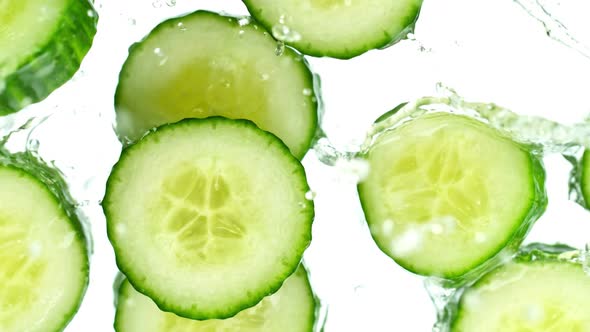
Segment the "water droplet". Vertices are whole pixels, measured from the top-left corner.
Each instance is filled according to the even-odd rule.
[[[242,17],[238,19],[238,23],[240,26],[244,26],[248,25],[251,21],[250,22],[250,17]]]
[[[286,25],[282,24],[277,24],[272,27],[272,35],[273,35],[275,39],[285,42],[290,43],[299,41],[302,37],[300,33],[294,30]]]
[[[313,92],[312,89],[306,88],[304,88],[303,91],[303,95],[306,96],[310,96],[312,93]]]
[[[275,55],[279,56],[283,55],[283,54],[285,50],[285,45],[283,41],[278,41],[277,44],[275,51]]]
[[[281,24],[285,24],[285,15],[283,14],[281,15],[280,15],[279,19],[279,23]]]
[[[37,152],[39,148],[40,144],[40,142],[36,139],[32,139],[27,142],[27,150],[34,152]]]
[[[161,0],[156,0],[152,2],[152,7],[156,8],[160,8],[162,7],[162,3]]]
[[[310,201],[315,199],[316,195],[317,194],[313,191],[309,191],[305,193],[305,199],[306,199]]]
[[[239,35],[242,35],[246,32],[244,30],[239,30]]]
[[[416,229],[410,229],[393,239],[391,245],[391,249],[396,255],[400,256],[404,256],[414,252],[420,248],[423,242],[423,234],[420,230]]]
[[[90,9],[88,10],[87,11],[87,16],[90,17],[95,17],[96,13],[92,10]]]
[[[161,48],[157,47],[159,48],[155,48],[153,52],[154,52],[154,54],[161,58],[159,62],[159,66],[162,66],[166,64],[168,60],[168,58],[164,53]]]
[[[264,81],[267,81],[270,77],[270,75],[266,73],[264,73],[260,75],[260,79]]]
[[[305,209],[307,206],[308,205],[304,202],[298,202],[298,206],[302,209]]]
[[[174,7],[176,4],[176,0],[166,0],[166,5],[169,7]]]
[[[128,21],[129,24],[133,26],[135,26],[137,22],[136,19],[132,18],[129,18]]]

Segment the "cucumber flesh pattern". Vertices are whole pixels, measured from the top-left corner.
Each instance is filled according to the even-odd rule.
[[[279,57],[275,56],[276,41],[254,22],[244,25],[238,19],[204,11],[198,11],[184,17],[174,18],[159,25],[142,41],[131,48],[130,54],[121,72],[121,79],[116,91],[117,132],[121,140],[132,142],[154,127],[167,123],[173,123],[184,118],[204,118],[210,116],[222,116],[230,118],[251,120],[261,128],[273,133],[283,140],[297,158],[301,159],[307,151],[315,134],[317,122],[317,102],[313,85],[313,77],[303,57],[289,48]],[[150,81],[151,75],[157,75],[160,79],[156,82]],[[146,73],[144,68],[154,68]]]
[[[500,250],[517,230],[530,224],[530,219],[534,220],[538,211],[544,208],[542,191],[536,193],[535,180],[542,187],[543,174],[534,168],[534,158],[523,147],[500,136],[490,128],[476,120],[461,116],[440,113],[426,115],[403,125],[379,137],[369,151],[368,158],[372,171],[367,179],[359,185],[359,192],[365,213],[374,238],[382,250],[406,268],[415,273],[453,278],[461,276],[484,262]],[[442,258],[437,254],[442,251],[447,252]],[[534,212],[531,219],[530,211]]]
[[[119,266],[135,287],[152,298],[163,309],[192,319],[226,318],[254,305],[264,296],[274,292],[299,263],[302,253],[309,243],[314,204],[305,200],[305,193],[309,190],[301,164],[275,136],[258,128],[250,121],[214,117],[205,119],[186,119],[177,123],[163,126],[127,149],[111,174],[103,206],[107,216],[109,237],[115,249]],[[153,155],[165,161],[160,167],[152,167]],[[226,274],[224,285],[210,275],[219,273]],[[166,265],[164,270],[177,272],[159,272],[153,270]],[[149,185],[141,182],[140,178],[151,178]],[[201,285],[201,289],[194,289],[194,283]],[[216,297],[211,299],[211,292],[215,292]]]
[[[583,332],[590,331],[590,313],[587,308],[587,299],[590,295],[590,277],[585,274],[580,264],[563,261],[536,261],[531,262],[510,263],[492,272],[464,293],[460,302],[457,316],[452,326],[452,332],[491,332],[495,331],[512,332],[534,332],[538,331],[551,332]]]
[[[4,332],[52,332],[61,331],[75,313],[83,296],[88,280],[88,260],[85,242],[77,221],[70,220],[57,199],[44,184],[26,172],[18,168],[0,163],[0,186],[6,191],[0,191],[0,201],[9,203],[8,205],[0,203],[0,284],[2,288],[0,295],[0,330]],[[36,206],[34,210],[28,209],[32,205]]]
[[[24,59],[16,70],[4,76],[0,74],[0,116],[15,112],[31,104],[46,98],[50,93],[70,79],[79,68],[82,60],[90,48],[95,34],[98,17],[91,3],[86,0],[71,0],[69,6],[61,15],[56,29],[47,43]]]

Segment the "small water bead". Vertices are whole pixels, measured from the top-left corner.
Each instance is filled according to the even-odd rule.
[[[313,91],[311,90],[313,89],[305,88],[304,88],[302,92],[304,96],[311,96]]]
[[[96,13],[92,10],[90,9],[88,10],[87,11],[87,16],[90,17],[95,17]]]
[[[270,77],[270,75],[266,73],[262,73],[260,76],[260,79],[263,81],[267,81]]]
[[[166,5],[169,7],[174,7],[176,4],[176,0],[166,0]]]
[[[300,41],[302,37],[300,33],[294,30],[288,26],[283,24],[277,24],[272,27],[272,34],[277,40],[289,43]]]
[[[187,29],[183,22],[179,22],[178,24],[177,22],[177,26],[180,30],[181,31],[186,31]]]
[[[161,0],[156,0],[152,2],[152,7],[156,8],[160,8],[162,7],[162,3]]]
[[[250,17],[242,17],[238,19],[238,24],[243,27],[244,26],[245,26],[251,23]]]
[[[31,151],[32,152],[37,152],[39,148],[40,144],[40,142],[36,139],[32,139],[27,142],[27,150]]]
[[[310,201],[314,200],[317,195],[314,191],[309,191],[305,193],[305,199]]]
[[[285,44],[284,42],[279,40],[277,43],[275,51],[275,55],[280,56],[282,56],[285,50]]]

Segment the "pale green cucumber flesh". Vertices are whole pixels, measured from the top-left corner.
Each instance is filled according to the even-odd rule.
[[[565,261],[546,260],[508,263],[485,276],[472,287],[464,292],[458,306],[457,314],[452,324],[451,332],[493,332],[497,331],[510,332],[531,332],[535,331],[552,332],[583,332],[590,331],[590,313],[587,308],[587,300],[590,296],[590,278],[583,270],[582,265]]]
[[[125,150],[110,175],[103,205],[107,219],[108,236],[115,250],[118,266],[137,290],[149,296],[165,311],[171,311],[181,316],[196,319],[227,318],[259,302],[263,297],[276,291],[287,276],[294,271],[311,239],[311,227],[314,211],[312,202],[304,198],[309,189],[303,167],[280,140],[270,133],[263,131],[247,120],[232,120],[218,116],[204,119],[186,119],[176,123],[162,126]]]
[[[305,155],[316,132],[318,104],[314,90],[313,77],[303,57],[288,47],[280,57],[275,54],[276,42],[265,30],[254,22],[246,23],[242,20],[205,11],[198,11],[183,17],[174,18],[160,24],[142,41],[131,47],[129,56],[122,69],[115,99],[117,115],[117,133],[123,141],[135,141],[154,127],[188,118],[204,118],[210,116],[222,116],[230,118],[251,120],[261,128],[271,132],[284,141],[294,155],[300,159]]]
[[[378,1],[360,0],[243,0],[252,16],[264,25],[269,31],[273,31],[276,38],[282,39],[289,45],[308,55],[317,56],[327,56],[336,58],[347,59],[357,56],[369,50],[383,47],[405,37],[407,33],[411,31],[421,9],[422,0],[382,0]]]
[[[301,265],[298,270],[286,280],[278,291],[272,295],[266,297],[254,307],[242,311],[235,316],[224,320],[213,319],[200,321],[183,318],[168,312],[161,311],[151,299],[138,292],[125,280],[119,289],[117,303],[117,311],[114,325],[117,332],[215,332],[231,331],[252,332],[312,332],[315,319],[316,302],[305,270]]]
[[[448,278],[458,278],[491,259],[508,245],[518,245],[532,224],[544,210],[546,203],[544,187],[544,172],[541,162],[527,148],[508,139],[478,120],[446,113],[435,113],[422,116],[384,133],[378,137],[365,156],[370,166],[369,176],[358,187],[359,195],[372,236],[381,250],[405,268],[418,274]]]
[[[90,47],[96,32],[97,14],[88,0],[5,0],[0,3],[0,22],[8,22],[0,26],[0,116],[12,113],[43,99],[73,76]]]
[[[55,332],[62,331],[76,312],[84,295],[88,281],[88,256],[85,238],[77,221],[70,219],[56,198],[45,185],[25,171],[14,167],[0,164],[0,284],[2,288],[0,295],[0,332]]]

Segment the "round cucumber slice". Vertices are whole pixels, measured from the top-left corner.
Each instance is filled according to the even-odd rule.
[[[43,99],[73,76],[90,47],[96,32],[97,14],[88,0],[2,0],[0,4],[0,61],[0,116],[12,113]]]
[[[376,1],[358,0],[243,0],[252,16],[264,25],[278,39],[306,54],[314,56],[326,56],[343,59],[349,59],[376,48],[380,48],[404,38],[412,30],[421,8],[422,0],[380,0]]]
[[[358,187],[361,202],[373,237],[380,249],[409,271],[423,275],[452,279],[460,277],[493,258],[505,247],[518,245],[534,222],[543,212],[547,203],[544,186],[544,170],[540,160],[528,148],[505,137],[496,130],[477,120],[460,115],[440,112],[424,115],[386,131],[377,137],[364,156],[370,164],[370,174]]]
[[[590,277],[585,273],[581,264],[561,259],[554,255],[543,254],[544,257],[517,259],[498,268],[486,275],[470,288],[465,290],[459,302],[456,315],[451,325],[451,332],[493,332],[497,331],[510,332],[537,331],[553,332],[570,331],[590,331],[590,315],[586,305],[590,292]]]
[[[248,120],[231,120],[220,116],[203,119],[186,119],[174,124],[164,125],[124,151],[109,178],[103,206],[107,220],[108,235],[115,250],[118,266],[137,290],[150,297],[164,310],[192,319],[228,318],[254,305],[267,295],[275,292],[286,278],[295,271],[311,239],[311,226],[314,214],[313,202],[305,199],[305,194],[309,191],[303,166],[277,137],[260,129]]]
[[[217,331],[266,332],[280,331],[285,332],[312,332],[315,320],[316,302],[305,270],[302,266],[288,278],[277,292],[264,298],[260,303],[253,307],[242,311],[235,316],[224,320],[218,320],[214,319],[201,321],[186,319],[167,312],[161,311],[151,299],[136,291],[128,282],[124,281],[119,289],[115,322],[115,331],[120,332],[165,332],[188,331],[196,332]]]
[[[154,127],[186,118],[202,118],[214,116],[251,120],[263,129],[271,132],[284,141],[294,155],[300,159],[305,155],[316,132],[318,105],[314,90],[313,77],[303,57],[288,47],[281,56],[275,55],[276,41],[261,27],[245,18],[239,19],[205,11],[198,11],[186,16],[171,19],[160,24],[142,41],[131,47],[129,56],[122,69],[115,99],[117,118],[117,132],[123,141],[135,141]]]
[[[53,332],[62,331],[77,311],[85,292],[88,282],[89,264],[85,238],[79,224],[70,219],[58,200],[44,184],[25,171],[14,167],[0,164],[0,233],[0,284],[2,288],[0,295],[0,332]]]

